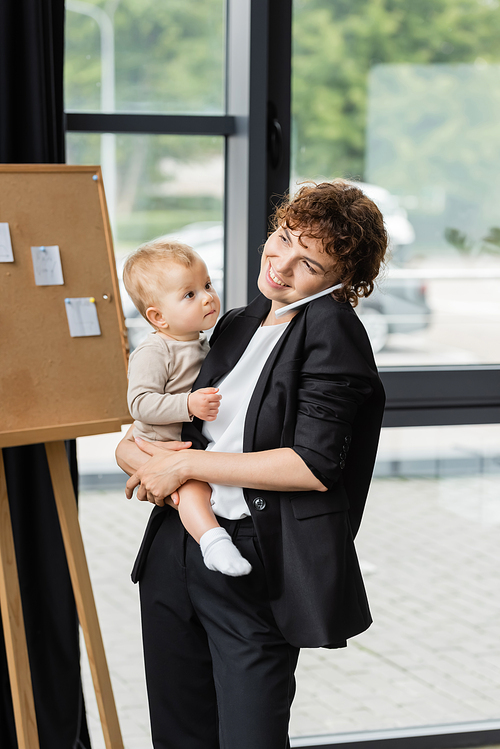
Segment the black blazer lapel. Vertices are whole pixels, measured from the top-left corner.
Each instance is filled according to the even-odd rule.
[[[299,312],[289,323],[283,334],[279,339],[265,363],[264,367],[259,377],[249,404],[246,416],[244,429],[243,448],[243,452],[249,452],[253,450],[254,437],[257,418],[259,413],[261,402],[263,398],[266,385],[276,360],[285,343],[290,335],[297,320],[300,316]]]
[[[246,308],[239,311],[217,336],[217,351],[209,353],[203,365],[199,375],[193,386],[193,390],[213,386],[227,373],[232,370],[246,349],[251,339],[269,310],[271,302],[262,296],[255,298]]]
[[[215,329],[216,350],[210,351],[192,388],[194,390],[206,387],[214,387],[228,372],[232,370],[243,354],[255,332],[270,310],[271,302],[261,294],[245,308],[227,313],[228,317],[220,332]],[[192,422],[183,424],[182,439],[192,441],[194,447],[198,449],[205,449],[208,443],[205,437],[201,434],[203,422],[195,417]]]

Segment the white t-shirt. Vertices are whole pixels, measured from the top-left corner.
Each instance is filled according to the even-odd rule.
[[[202,433],[209,441],[207,450],[222,452],[239,453],[243,452],[243,433],[247,409],[263,367],[279,339],[289,323],[283,323],[276,325],[259,327],[255,333],[237,364],[217,385],[222,396],[220,409],[216,421],[203,423]],[[228,519],[240,519],[250,514],[241,488],[219,485],[212,485],[212,506],[215,514]]]

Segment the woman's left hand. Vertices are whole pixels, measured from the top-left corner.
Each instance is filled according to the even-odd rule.
[[[137,439],[138,446],[152,457],[131,476],[126,485],[126,495],[130,500],[134,490],[138,485],[137,498],[141,501],[148,501],[163,507],[168,501],[169,496],[185,482],[186,455],[188,449],[177,450],[173,451],[152,443]]]

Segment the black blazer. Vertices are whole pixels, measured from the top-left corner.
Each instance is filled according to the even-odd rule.
[[[299,647],[340,647],[346,645],[346,639],[365,630],[372,622],[353,541],[361,520],[375,459],[385,398],[366,333],[351,305],[337,302],[329,295],[308,303],[293,318],[267,360],[249,404],[244,431],[244,452],[286,447],[294,449],[327,488],[326,492],[275,492],[244,488],[244,495],[254,522],[267,577],[272,609],[281,632],[290,643]],[[270,309],[270,301],[260,295],[248,307],[230,311],[221,318],[211,338],[211,350],[192,389],[215,385],[238,361],[256,330]],[[151,542],[162,519],[164,508],[154,508],[133,572],[133,580],[138,581]],[[197,419],[183,427],[183,439],[193,441],[193,448],[205,449],[207,443],[201,432],[201,422]]]

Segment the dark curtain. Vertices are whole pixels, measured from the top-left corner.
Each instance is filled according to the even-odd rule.
[[[78,621],[47,463],[43,444],[3,449],[34,694],[41,749],[86,749],[90,747],[81,686],[79,658]],[[0,0],[0,163],[61,163],[65,162],[63,100],[64,0]],[[17,749],[17,744],[3,635],[0,631],[0,748]],[[76,447],[73,440],[66,445],[76,492],[77,486]]]

